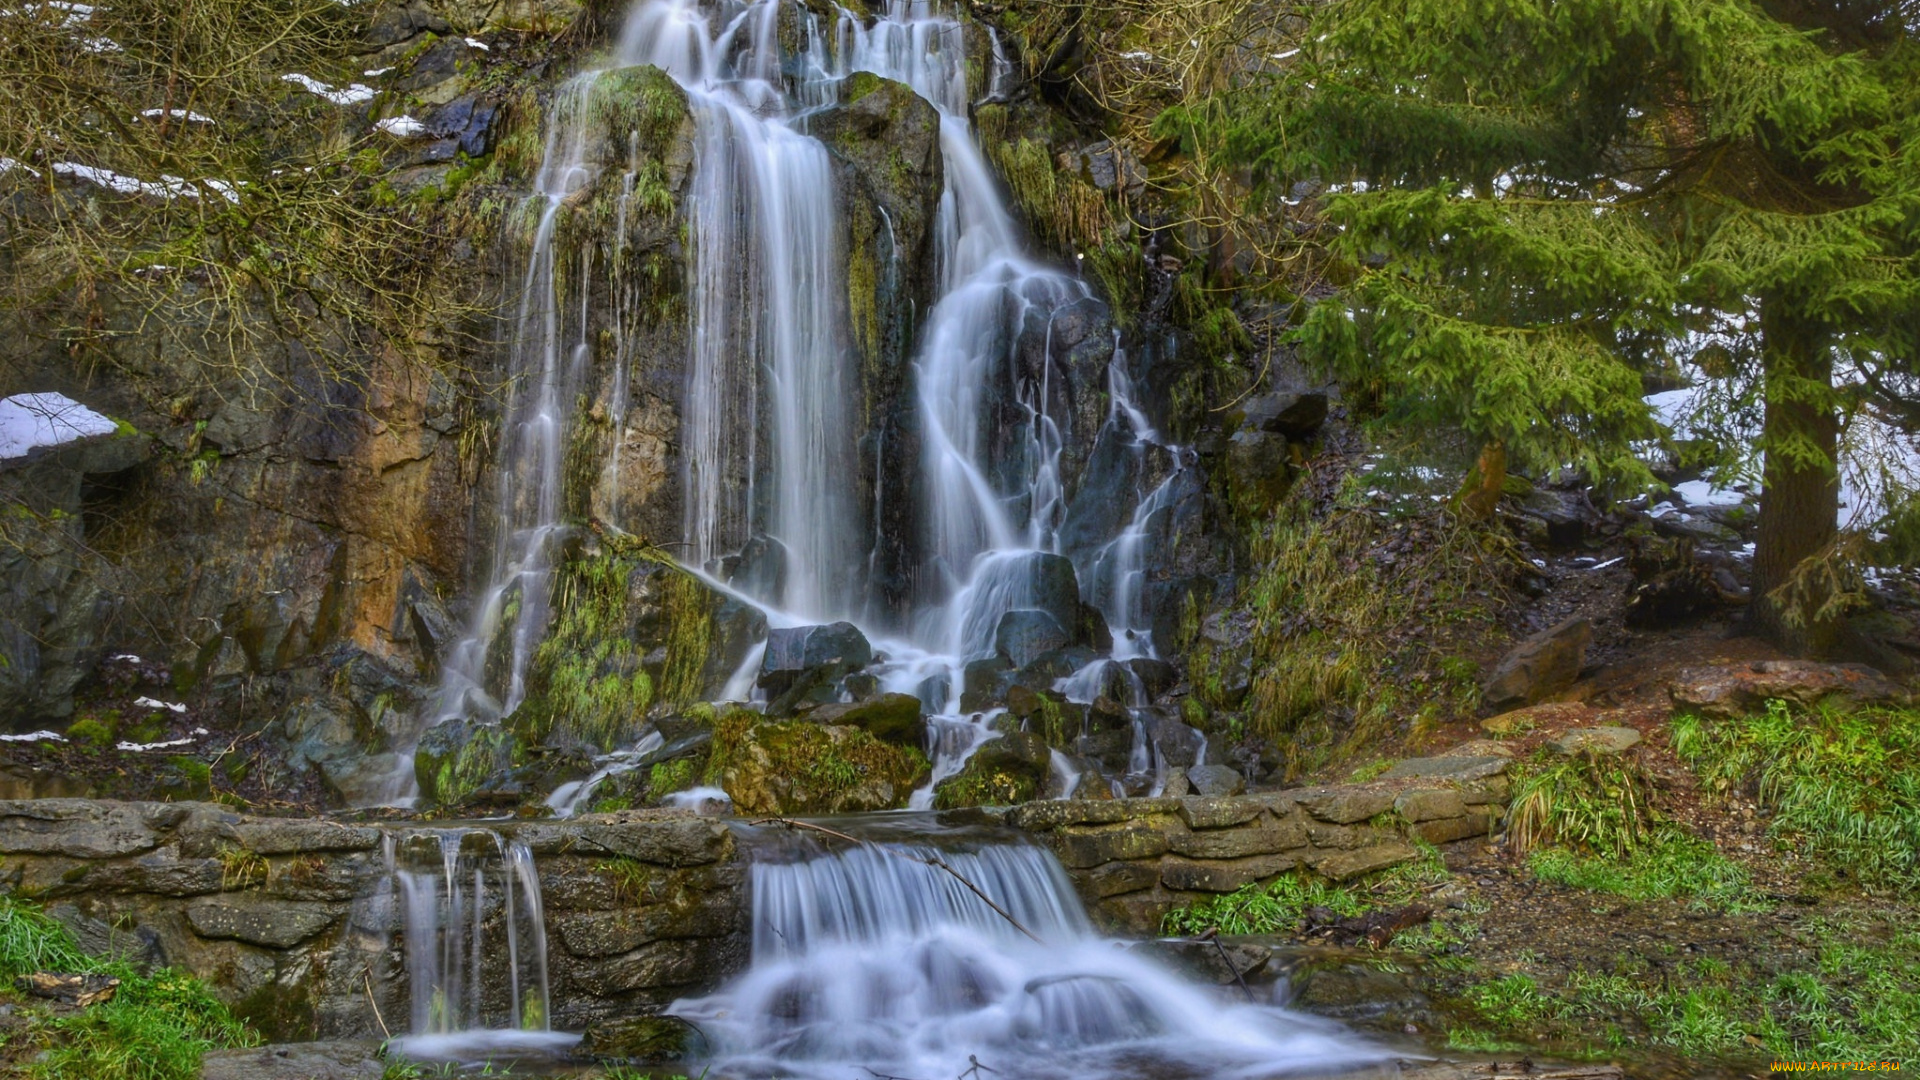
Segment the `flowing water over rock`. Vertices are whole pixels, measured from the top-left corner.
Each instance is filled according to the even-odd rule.
[[[1102,1078],[1256,1077],[1345,1071],[1390,1056],[1332,1023],[1276,1008],[1226,1003],[1095,934],[1054,857],[1038,847],[976,842],[943,848],[924,843],[873,843],[830,852],[816,844],[769,837],[757,842],[752,877],[753,952],[750,971],[713,997],[677,1002],[671,1011],[696,1023],[716,1044],[716,1073],[734,1077],[961,1076],[977,1063],[980,1075],[1087,1080]]]

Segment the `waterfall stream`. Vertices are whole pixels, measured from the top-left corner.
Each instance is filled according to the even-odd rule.
[[[993,842],[939,850],[921,843],[877,843],[831,852],[810,843],[769,852],[761,840],[751,875],[753,940],[750,971],[710,997],[676,1002],[670,1011],[694,1022],[714,1042],[716,1074],[742,1077],[835,1078],[858,1076],[950,1077],[964,1075],[974,1062],[987,1074],[1031,1080],[1259,1077],[1348,1070],[1386,1056],[1334,1023],[1272,1007],[1229,1003],[1094,935],[1071,885],[1053,856],[1036,847]],[[959,880],[974,883],[1007,914],[998,914]],[[955,873],[923,861],[936,857]]]

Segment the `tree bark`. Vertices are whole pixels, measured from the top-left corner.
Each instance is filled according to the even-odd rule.
[[[1799,625],[1794,625],[1780,599],[1770,595],[1789,581],[1797,567],[1826,549],[1836,537],[1839,494],[1837,455],[1839,420],[1829,399],[1833,372],[1833,356],[1819,327],[1771,299],[1762,305],[1764,416],[1763,433],[1764,469],[1749,618],[1753,631],[1797,654],[1818,654],[1831,650],[1840,629],[1838,619],[1817,620],[1813,615],[1825,597],[1801,595]]]

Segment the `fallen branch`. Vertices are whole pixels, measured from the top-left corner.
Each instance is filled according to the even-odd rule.
[[[1219,938],[1219,928],[1215,926],[1207,929],[1196,941],[1203,942],[1211,941],[1215,946],[1221,960],[1232,974],[1250,1003],[1255,1003],[1255,998],[1238,967],[1232,962]]]
[[[881,845],[820,825],[779,817],[756,820],[754,825],[775,824],[813,831],[861,845],[871,846],[881,851],[943,870],[966,887],[1017,930],[1036,943],[1044,944],[1040,938],[1025,927],[1010,913],[992,899],[974,883],[937,856],[922,856],[898,849]]]
[[[381,1028],[385,1039],[390,1041],[392,1037],[390,1031],[385,1023],[371,987],[370,966],[363,968],[363,981],[370,1004],[373,1009],[377,1022]]]

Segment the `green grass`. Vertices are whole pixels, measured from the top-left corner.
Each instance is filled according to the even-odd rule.
[[[1508,1038],[1530,1046],[1549,1045],[1559,1053],[1595,1050],[1654,1049],[1700,1058],[1752,1058],[1762,1056],[1831,1060],[1910,1060],[1920,1057],[1920,922],[1886,927],[1875,915],[1854,913],[1829,919],[1809,919],[1775,948],[1728,960],[1706,955],[1683,961],[1618,957],[1608,971],[1576,970],[1555,986],[1527,974],[1514,974],[1468,986],[1459,994],[1469,1022],[1454,1030],[1453,1049],[1489,1051]]]
[[[1543,753],[1516,769],[1508,834],[1519,852],[1556,844],[1616,857],[1632,852],[1651,835],[1659,819],[1650,802],[1651,781],[1637,761],[1622,756],[1586,754],[1564,757]]]
[[[1783,841],[1798,843],[1867,886],[1911,893],[1920,890],[1920,710],[1867,707],[1847,713],[1833,709],[1801,710],[1773,701],[1765,712],[1731,721],[1710,721],[1688,714],[1673,721],[1673,744],[1677,753],[1692,765],[1709,791],[1721,795],[1747,789],[1773,810],[1772,834]]]
[[[1302,871],[1282,876],[1267,886],[1249,885],[1231,893],[1191,903],[1168,912],[1162,922],[1162,933],[1172,936],[1196,935],[1216,926],[1223,935],[1295,933],[1308,910],[1321,907],[1341,918],[1358,916],[1375,907],[1404,905],[1424,886],[1446,879],[1448,875],[1437,848],[1422,844],[1421,858],[1380,872],[1358,882],[1340,885]]]
[[[1621,896],[1631,900],[1692,899],[1700,906],[1730,911],[1760,910],[1770,906],[1752,892],[1746,870],[1722,856],[1713,845],[1667,825],[1654,832],[1630,857],[1618,858],[1601,855],[1585,855],[1563,849],[1536,850],[1528,862],[1536,878],[1545,882]]]
[[[64,927],[27,902],[0,896],[0,974],[6,981],[34,971],[105,973],[122,980],[112,1000],[68,1015],[53,1015],[26,1003],[32,1026],[25,1035],[46,1047],[25,1074],[35,1080],[195,1080],[206,1050],[254,1044],[258,1037],[229,1011],[199,979],[167,968],[143,975],[126,963],[83,954]]]

